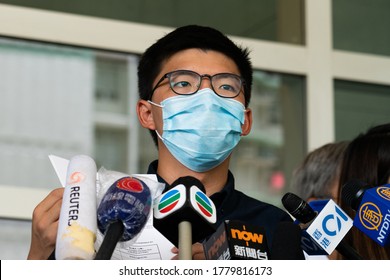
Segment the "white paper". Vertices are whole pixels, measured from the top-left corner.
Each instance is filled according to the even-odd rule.
[[[147,224],[135,240],[131,240],[126,242],[119,242],[116,247],[111,259],[124,260],[128,259],[151,260],[168,260],[175,256],[170,250],[175,246],[153,227],[153,214],[151,211]],[[153,209],[153,202],[161,193],[163,189],[162,184],[158,182],[155,175],[147,174],[133,174],[132,176],[140,179],[146,182],[151,191],[152,197],[152,204],[151,209]],[[66,183],[66,177],[69,160],[53,155],[49,155],[49,158],[60,181],[62,186],[64,187]],[[109,187],[101,191],[99,182],[97,185],[97,198],[98,206],[102,197]],[[97,251],[104,237],[102,233],[98,230],[95,244],[95,248]],[[123,173],[112,171],[112,174],[119,176]],[[116,177],[114,175],[113,178],[114,182]]]

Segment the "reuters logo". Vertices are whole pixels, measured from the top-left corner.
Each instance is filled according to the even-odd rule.
[[[379,227],[382,222],[383,215],[382,214],[378,206],[371,202],[368,202],[363,204],[360,208],[359,213],[359,218],[362,225],[369,230],[378,230]]]
[[[76,184],[81,182],[85,179],[85,175],[83,173],[79,172],[75,172],[71,174],[69,178],[69,184]]]
[[[378,195],[384,199],[390,201],[390,188],[385,186],[381,186],[383,187],[378,187],[377,190]]]

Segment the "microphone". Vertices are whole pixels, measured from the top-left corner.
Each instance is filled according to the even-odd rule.
[[[301,245],[301,229],[296,223],[284,221],[279,223],[275,231],[271,248],[271,260],[303,260],[305,259]]]
[[[306,224],[313,221],[317,215],[318,213],[313,210],[308,204],[308,203],[296,195],[288,192],[282,198],[282,203],[283,205],[289,213],[301,223]]]
[[[302,249],[309,255],[326,255],[330,254],[336,249],[337,251],[348,259],[362,259],[362,257],[351,247],[342,240],[352,226],[352,221],[333,200],[325,201],[318,201],[313,203],[317,207],[317,212],[307,203],[304,200],[292,193],[286,193],[282,199],[282,203],[288,212],[295,217],[300,224],[302,237],[301,238]]]
[[[206,196],[203,184],[196,178],[188,176],[178,178],[173,184],[171,188],[157,198],[154,208],[154,219],[153,223],[154,227],[168,239],[172,243],[179,248],[179,259],[192,259],[192,244],[201,240],[212,234],[215,230],[214,224],[216,223],[216,209],[214,203]]]
[[[282,198],[282,204],[291,215],[296,219],[295,223],[299,225],[301,229],[301,246],[304,251],[309,255],[328,255],[328,253],[322,249],[315,240],[312,239],[306,231],[306,229],[310,226],[311,222],[315,219],[318,214],[323,208],[328,201],[324,200],[316,201],[315,208],[317,209],[314,209],[305,201],[296,195],[292,193],[286,193]]]
[[[390,242],[390,184],[374,187],[369,186],[363,182],[356,180],[351,180],[344,185],[342,189],[342,198],[344,202],[357,212],[353,221],[353,225],[374,241],[383,247],[387,246]]]
[[[94,244],[96,237],[97,224],[96,219],[96,175],[97,171],[96,165],[93,159],[85,155],[76,155],[70,159],[67,171],[66,183],[63,196],[58,226],[58,230],[56,240],[55,258],[59,260],[72,259],[92,259],[95,253]]]
[[[260,226],[251,225],[235,220],[226,220],[217,229],[215,233],[208,238],[203,244],[206,259],[211,260],[238,260],[242,259],[249,260],[264,260],[269,259],[269,252],[264,228]]]
[[[120,241],[127,241],[133,239],[143,228],[146,224],[151,207],[151,192],[147,185],[142,181],[133,177],[123,177],[110,186],[98,207],[97,212],[98,228],[104,235],[103,241],[95,257],[96,260],[110,260],[116,245]]]

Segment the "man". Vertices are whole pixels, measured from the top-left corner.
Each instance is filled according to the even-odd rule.
[[[229,169],[230,154],[241,138],[250,133],[252,122],[252,112],[248,107],[251,95],[252,71],[248,50],[240,48],[220,32],[212,28],[191,25],[176,29],[159,40],[145,51],[139,63],[138,71],[140,99],[137,105],[137,113],[141,125],[150,130],[158,149],[158,160],[150,165],[148,173],[157,174],[158,180],[170,185],[178,178],[184,176],[192,176],[200,180],[205,187],[206,193],[216,205],[218,224],[226,220],[238,220],[264,227],[270,246],[273,232],[280,221],[292,221],[287,213],[276,207],[253,199],[235,189],[233,176]],[[32,239],[29,258],[47,258],[54,249],[58,218],[61,204],[62,190],[55,190],[35,208],[33,216]],[[201,244],[193,245],[193,259],[203,259],[204,255]]]

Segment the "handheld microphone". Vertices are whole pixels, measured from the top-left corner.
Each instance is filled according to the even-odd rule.
[[[67,171],[66,183],[62,202],[56,241],[55,258],[59,260],[70,259],[92,259],[95,253],[94,244],[96,237],[97,224],[96,219],[96,175],[97,171],[96,165],[93,159],[85,155],[78,155],[71,158]]]
[[[271,260],[303,260],[305,259],[301,245],[301,229],[296,223],[284,221],[279,223],[275,231],[271,248]]]
[[[203,244],[206,259],[211,260],[237,260],[241,259],[250,260],[264,260],[269,259],[269,253],[265,231],[263,227],[248,224],[235,220],[229,220],[223,222],[217,229],[215,233],[208,238]]]
[[[290,193],[286,193],[282,198],[282,202],[287,211],[292,215],[300,222],[302,237],[301,242],[303,250],[310,255],[325,255],[330,254],[336,249],[337,251],[348,259],[362,259],[362,257],[351,247],[342,240],[352,226],[352,220],[344,213],[340,207],[331,200],[325,203],[322,202],[315,204],[317,207],[317,211],[314,211],[311,206],[302,199],[294,194]]]
[[[95,259],[100,260],[106,260],[110,259],[116,246],[119,241],[127,241],[133,239],[143,228],[146,224],[151,207],[151,192],[147,185],[142,181],[133,177],[123,177],[115,182],[107,191],[98,207],[97,211],[98,229],[105,235],[102,243],[96,255]]]
[[[201,240],[213,233],[215,230],[214,225],[216,221],[216,209],[214,203],[206,196],[203,184],[198,179],[189,176],[179,178],[172,184],[172,188],[165,192],[158,197],[154,206],[154,219],[153,223],[154,227],[176,246],[179,248],[179,259],[192,259],[192,244]]]
[[[288,192],[282,198],[282,203],[286,210],[296,219],[295,223],[299,225],[301,229],[301,246],[304,251],[309,255],[328,255],[328,253],[322,249],[315,240],[312,239],[306,231],[306,230],[310,225],[312,221],[316,218],[318,214],[323,208],[328,201],[321,200],[322,203],[315,205],[315,209],[305,201],[296,195]]]
[[[383,247],[388,245],[390,241],[390,184],[386,184],[382,186],[372,187],[358,180],[351,180],[344,185],[342,189],[342,198],[346,204],[356,211],[356,214],[353,223],[353,225],[378,244]]]

